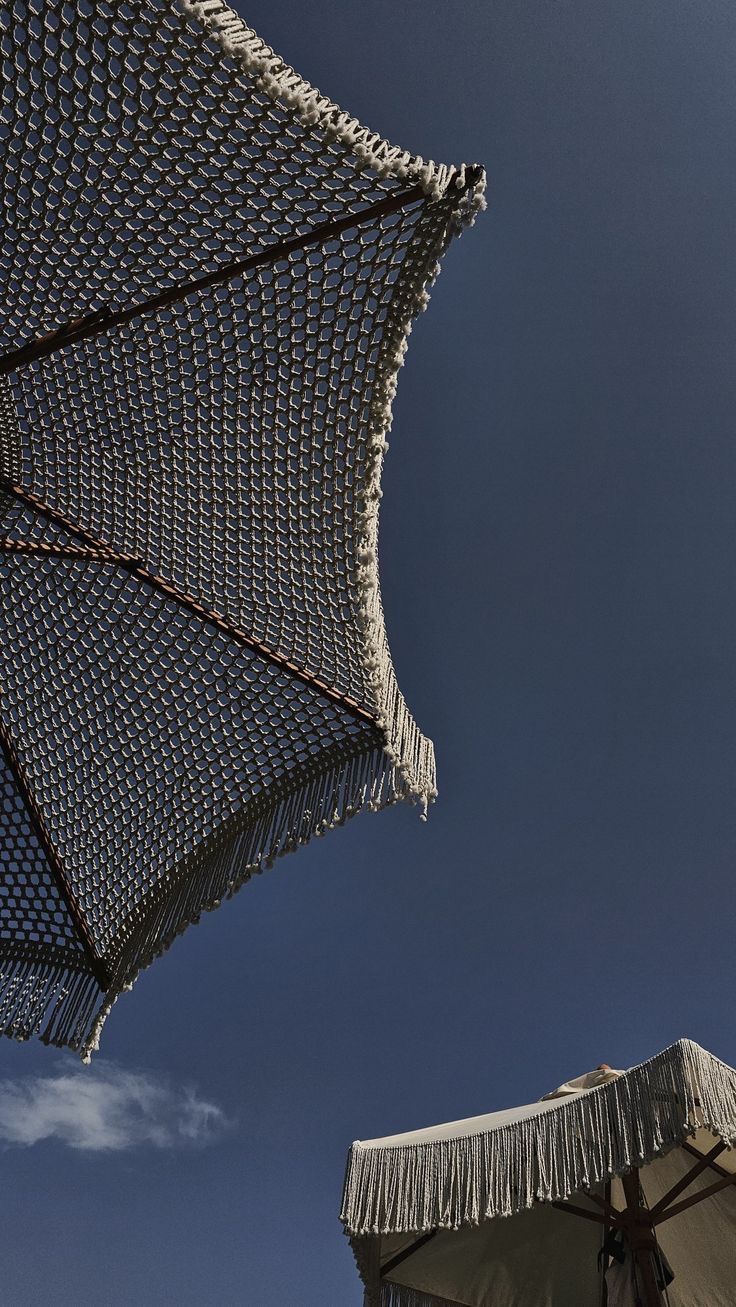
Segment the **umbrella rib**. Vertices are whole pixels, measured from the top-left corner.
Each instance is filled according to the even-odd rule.
[[[7,374],[26,364],[46,356],[72,343],[110,331],[134,319],[185,299],[194,293],[215,287],[264,265],[287,258],[295,252],[325,243],[343,232],[373,219],[382,217],[426,198],[421,186],[415,185],[408,189],[388,196],[359,210],[334,219],[291,239],[275,242],[248,256],[234,261],[199,278],[172,286],[147,300],[117,311],[104,309],[76,319],[40,338],[30,341],[0,358],[0,375]],[[460,195],[477,183],[480,169],[466,168],[464,186],[456,192]]]
[[[99,550],[95,549],[63,545],[53,545],[43,542],[30,541],[22,539],[2,538],[0,542],[0,553],[12,553],[28,556],[36,556],[46,558],[65,558],[96,561],[108,561],[108,556]],[[138,560],[130,559],[130,566],[137,565]],[[125,556],[120,555],[121,559],[125,561]]]
[[[81,540],[95,558],[112,562],[128,571],[140,580],[227,636],[236,643],[246,646],[266,661],[284,671],[348,711],[355,717],[376,727],[376,716],[351,697],[340,692],[283,655],[271,649],[215,611],[206,607],[193,597],[181,591],[163,578],[148,570],[140,560],[128,555],[121,554],[26,489],[3,480],[0,485],[22,502],[41,513],[50,521]]]
[[[711,1161],[716,1159],[726,1148],[725,1142],[720,1138],[707,1155],[701,1155],[697,1163],[677,1182],[672,1186],[650,1210],[650,1215],[653,1221],[657,1220],[666,1209],[670,1208],[674,1200],[709,1166]]]
[[[708,1168],[720,1176],[724,1177],[729,1176],[736,1178],[736,1172],[731,1173],[713,1160],[708,1161]],[[684,1140],[680,1147],[698,1160],[704,1156],[697,1147],[693,1146],[688,1140]]]
[[[726,1187],[736,1184],[736,1174],[732,1175],[726,1174],[713,1184],[664,1210],[654,1217],[653,1224],[658,1225],[668,1220],[695,1205],[714,1195]]]
[[[587,1197],[594,1202],[610,1217],[615,1218],[619,1213],[610,1202],[610,1181],[606,1187],[609,1192],[609,1197],[604,1198],[600,1195],[593,1192],[588,1192]]]
[[[109,987],[109,978],[104,963],[95,950],[94,944],[77,899],[68,881],[62,861],[55,847],[41,810],[36,800],[4,718],[0,714],[0,745],[9,769],[24,803],[33,832],[45,856],[54,881],[77,930],[91,970],[103,991]]]
[[[439,1233],[438,1229],[433,1229],[421,1235],[406,1248],[392,1258],[380,1268],[380,1278],[382,1279],[410,1257]]]
[[[619,1222],[613,1219],[613,1216],[608,1214],[604,1215],[564,1201],[559,1201],[553,1200],[549,1205],[558,1210],[602,1225],[610,1224],[619,1224]]]
[[[606,1275],[609,1263],[610,1257],[607,1247],[611,1225],[611,1216],[615,1214],[616,1209],[611,1204],[611,1183],[610,1178],[606,1181],[603,1197],[592,1194],[588,1195],[602,1205],[606,1216],[602,1233],[602,1241],[598,1259],[600,1282],[600,1298],[599,1307],[607,1307],[607,1301],[608,1297]]]

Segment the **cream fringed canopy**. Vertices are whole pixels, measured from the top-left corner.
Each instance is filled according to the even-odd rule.
[[[606,1067],[569,1083],[542,1102],[406,1134],[354,1143],[349,1157],[341,1215],[365,1286],[365,1307],[733,1307],[736,1293],[736,1071],[690,1041],[682,1040],[647,1061],[622,1073]]]
[[[298,77],[220,0],[178,5],[168,0],[5,0],[0,9],[2,178],[0,376],[0,733],[3,797],[0,842],[0,1029],[71,1046],[89,1055],[112,1001],[181,930],[274,858],[359,811],[408,798],[425,805],[434,795],[433,755],[398,691],[386,643],[377,578],[376,542],[380,476],[394,390],[412,320],[424,306],[444,248],[482,205],[483,173],[415,159],[370,133]]]

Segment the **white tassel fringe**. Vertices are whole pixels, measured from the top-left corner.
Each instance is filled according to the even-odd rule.
[[[559,1102],[556,1107],[476,1135],[395,1147],[353,1146],[348,1163],[341,1218],[350,1236],[420,1232],[436,1228],[451,1229],[522,1211],[537,1202],[560,1201],[576,1192],[588,1190],[636,1166],[642,1166],[704,1127],[731,1145],[736,1141],[736,1072],[690,1041],[683,1040],[613,1081]]]

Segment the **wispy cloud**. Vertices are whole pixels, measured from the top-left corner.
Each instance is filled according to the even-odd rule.
[[[229,1125],[222,1109],[200,1097],[194,1090],[177,1088],[148,1073],[130,1071],[99,1061],[94,1067],[29,1078],[0,1081],[0,1145],[30,1146],[53,1139],[75,1149],[90,1151],[118,1151],[140,1147],[171,1149],[213,1143]]]

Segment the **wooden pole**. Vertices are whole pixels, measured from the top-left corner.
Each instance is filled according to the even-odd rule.
[[[658,1249],[649,1212],[640,1204],[640,1185],[639,1170],[636,1168],[622,1176],[622,1181],[627,1207],[624,1215],[627,1227],[627,1233],[632,1255],[639,1272],[644,1293],[645,1307],[662,1307],[663,1300],[657,1285],[652,1257]]]
[[[609,1179],[606,1183],[602,1203],[605,1213],[600,1256],[600,1307],[607,1307],[608,1298],[606,1274],[609,1262],[609,1255],[606,1247],[611,1227],[610,1221],[613,1210],[611,1202],[611,1184]]]

